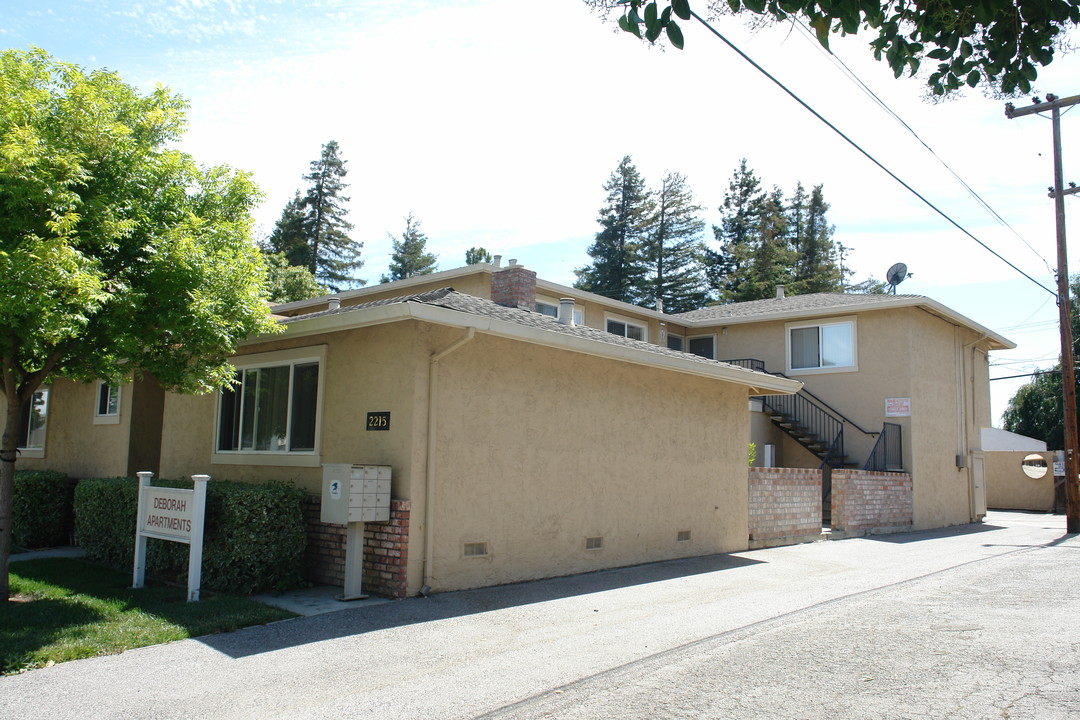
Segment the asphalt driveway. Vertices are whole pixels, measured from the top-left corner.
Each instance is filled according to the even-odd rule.
[[[985,523],[941,530],[759,550],[355,608],[56,666],[0,679],[0,717],[7,718],[440,718],[1050,718],[1080,718],[1080,539],[1065,535],[1063,516],[993,512]]]

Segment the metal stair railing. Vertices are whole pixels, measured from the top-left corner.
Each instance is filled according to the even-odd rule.
[[[899,424],[885,422],[872,451],[862,469],[872,471],[885,472],[903,471],[902,428]]]
[[[797,393],[792,395],[761,396],[760,399],[765,407],[786,419],[790,419],[793,427],[787,428],[781,427],[798,442],[822,459],[822,465],[830,465],[835,461],[844,458],[843,428],[844,422],[820,406],[812,400],[810,394],[801,390]],[[820,443],[805,441],[807,437],[821,439]]]
[[[868,436],[877,436],[873,449],[863,467],[864,470],[892,471],[903,468],[901,427],[893,423],[884,423],[881,431],[869,431],[848,418],[804,387],[793,395],[761,396],[757,398],[767,407],[808,431],[806,436],[813,435],[830,441],[824,453],[813,450],[810,443],[802,441],[793,428],[782,428],[797,441],[823,460],[822,466],[831,465],[835,459],[842,461],[844,457],[843,431],[845,424]],[[752,358],[742,358],[721,361],[761,372],[767,372],[764,361]],[[788,377],[782,373],[769,373],[776,376]]]

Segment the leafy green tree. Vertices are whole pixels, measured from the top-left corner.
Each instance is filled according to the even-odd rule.
[[[701,235],[706,223],[699,218],[702,207],[694,202],[693,194],[686,182],[686,176],[676,172],[668,172],[662,179],[660,188],[653,195],[654,212],[648,220],[642,245],[642,253],[648,266],[648,274],[641,296],[642,305],[653,306],[660,300],[664,311],[671,313],[685,312],[702,307],[706,303],[707,295],[701,258],[703,249]]]
[[[1064,448],[1064,411],[1061,369],[1060,363],[1051,370],[1037,375],[1032,381],[1020,387],[1009,403],[1003,415],[1003,426],[1006,430],[1030,437],[1043,440],[1051,450]]]
[[[574,271],[577,277],[574,287],[599,294],[612,299],[632,303],[640,300],[640,289],[645,286],[646,269],[640,251],[652,213],[652,198],[631,157],[626,155],[603,187],[607,194],[606,205],[601,209],[598,221],[601,227],[588,251],[593,263]]]
[[[327,294],[328,289],[317,283],[306,267],[290,264],[284,253],[270,253],[264,255],[267,267],[267,290],[270,300],[274,302],[287,303],[319,296]]]
[[[465,261],[467,265],[486,263],[490,263],[494,260],[492,254],[483,247],[473,247],[466,251]]]
[[[287,204],[265,243],[265,251],[270,254],[281,254],[290,265],[305,268],[311,276],[310,268],[314,259],[312,252],[312,246],[309,241],[310,231],[309,215],[306,211],[304,199],[298,191]]]
[[[832,239],[833,228],[828,222],[826,215],[829,206],[823,198],[823,185],[815,185],[808,198],[800,181],[794,193],[787,201],[788,226],[791,244],[796,256],[789,288],[792,294],[803,294],[827,292],[839,292],[842,288],[842,273],[838,260],[837,250]]]
[[[933,94],[942,96],[968,85],[1006,94],[1028,94],[1038,74],[1038,67],[1049,65],[1065,43],[1068,30],[1080,23],[1080,2],[1076,0],[952,0],[945,2],[836,3],[829,0],[709,0],[693,4],[708,16],[749,13],[753,19],[787,23],[794,19],[804,21],[813,28],[820,43],[828,49],[830,34],[853,35],[864,29],[877,34],[868,44],[876,59],[885,59],[897,78],[906,72],[913,76],[927,59],[937,64],[926,80]],[[664,33],[674,47],[683,48],[683,33],[676,19],[687,21],[693,17],[690,0],[586,0],[592,7],[620,10],[619,24],[621,29],[654,42]]]
[[[309,173],[303,179],[311,184],[303,200],[303,207],[306,214],[302,224],[307,234],[309,270],[317,280],[336,292],[347,287],[363,285],[364,281],[354,276],[363,264],[360,255],[362,243],[351,239],[347,233],[354,227],[345,219],[346,211],[342,205],[350,200],[341,194],[348,186],[343,180],[347,173],[344,160],[339,156],[339,146],[335,140],[324,144],[319,160],[312,161]]]
[[[185,126],[186,102],[161,86],[143,97],[111,71],[89,72],[34,50],[0,52],[0,338],[0,366],[5,408],[0,464],[0,599],[7,599],[14,474],[23,418],[41,385],[59,378],[115,381],[130,373],[154,375],[169,390],[204,393],[230,383],[234,372],[226,360],[243,337],[276,329],[264,303],[265,268],[251,237],[251,212],[259,196],[248,175],[222,167],[201,168],[191,157],[175,149]]]
[[[1062,449],[1064,445],[1064,407],[1061,371],[1063,365],[1059,362],[1050,370],[1037,374],[1031,382],[1021,386],[1011,400],[1003,416],[1003,429],[1045,441],[1050,449]],[[1080,274],[1070,277],[1070,304],[1074,360],[1080,353]],[[1080,392],[1080,381],[1076,387]]]
[[[720,246],[719,251],[707,250],[705,258],[707,282],[710,288],[721,302],[734,302],[754,294],[748,285],[751,281],[750,272],[757,243],[761,217],[765,207],[766,195],[761,188],[761,182],[749,167],[744,157],[732,177],[720,209],[722,216],[721,224],[713,227],[714,238]]]
[[[427,236],[419,230],[421,222],[410,213],[406,218],[406,226],[399,241],[391,233],[387,233],[393,244],[393,251],[389,268],[390,273],[381,277],[380,282],[385,283],[403,279],[414,276],[431,274],[437,270],[437,257],[433,254],[426,252]]]

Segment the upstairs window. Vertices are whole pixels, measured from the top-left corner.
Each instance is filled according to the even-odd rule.
[[[94,422],[96,424],[119,424],[120,413],[121,389],[119,385],[111,385],[101,380],[98,385]]]
[[[538,300],[536,302],[536,311],[557,319],[559,307],[555,304]],[[573,310],[573,319],[575,325],[584,325],[584,320],[583,309],[575,306]]]
[[[856,367],[855,323],[853,319],[840,322],[788,325],[788,363],[790,371],[852,370]]]
[[[684,351],[685,341],[682,336],[669,334],[667,336],[667,345],[668,349],[679,351]]]
[[[688,351],[693,354],[709,359],[715,359],[715,336],[709,335],[690,338],[688,344]]]
[[[645,341],[647,337],[646,327],[626,320],[613,318],[607,318],[606,323],[606,330],[610,333],[631,339]]]
[[[220,394],[216,449],[218,453],[312,453],[316,451],[321,357],[300,357],[295,350],[236,359],[237,368],[233,386]]]

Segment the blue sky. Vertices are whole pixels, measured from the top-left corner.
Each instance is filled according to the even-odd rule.
[[[390,233],[400,233],[410,211],[420,220],[443,270],[462,265],[465,250],[476,244],[519,261],[558,283],[572,284],[574,268],[585,265],[606,178],[628,153],[653,185],[667,169],[685,173],[709,223],[718,222],[724,189],[743,156],[768,187],[823,184],[836,239],[849,248],[856,281],[903,260],[913,274],[900,291],[929,296],[1019,343],[1018,349],[992,355],[994,377],[1054,364],[1057,348],[1054,299],[947,224],[697,26],[685,27],[685,51],[649,49],[601,21],[577,0],[537,3],[472,0],[413,2],[309,0],[7,0],[0,15],[0,44],[9,49],[33,45],[89,69],[106,67],[146,90],[161,82],[190,100],[189,130],[182,147],[206,164],[228,164],[251,172],[267,198],[256,215],[260,235],[266,235],[324,142],[335,138],[348,162],[353,236],[365,243],[363,275],[375,283],[389,263]],[[833,51],[1016,230],[1003,228],[975,202],[926,149],[876,105],[798,28],[787,26],[752,32],[736,19],[724,18],[716,27],[891,169],[989,245],[1043,283],[1052,284],[1054,213],[1045,189],[1052,182],[1049,121],[1039,117],[1006,120],[1002,102],[975,94],[937,105],[925,102],[920,79],[895,80],[858,37],[834,40]],[[1037,91],[1074,94],[1080,59],[1068,55],[1044,70]],[[1080,155],[1079,111],[1064,117],[1066,180]],[[992,382],[994,421],[1020,381]]]

